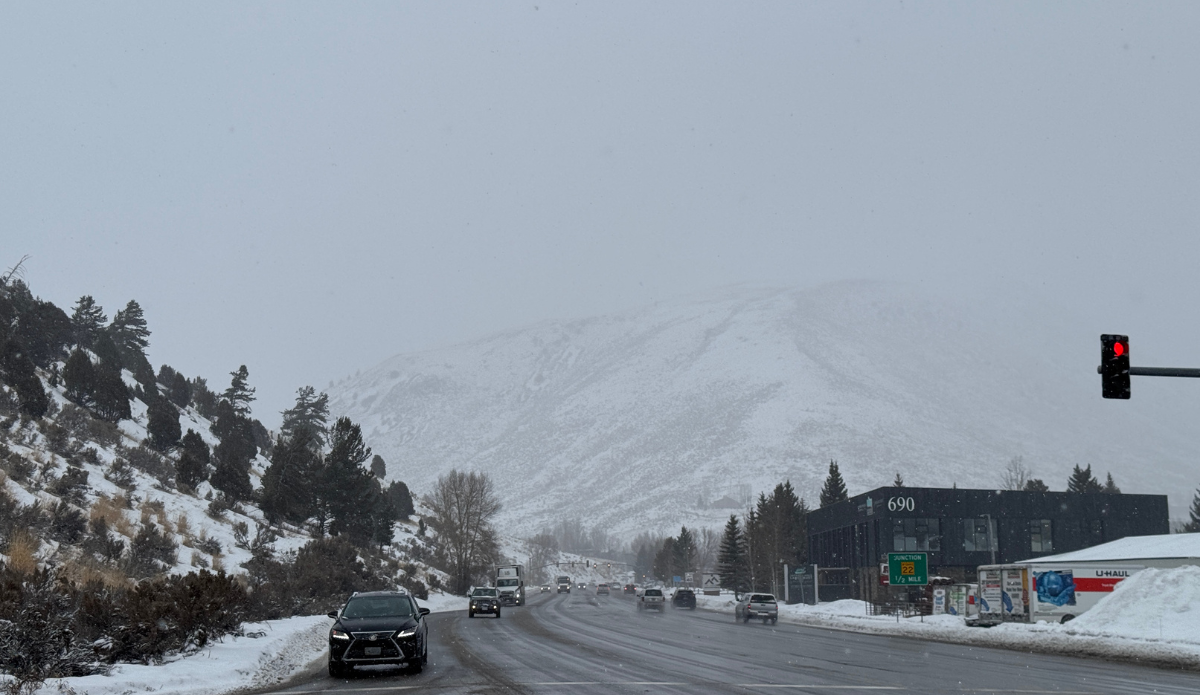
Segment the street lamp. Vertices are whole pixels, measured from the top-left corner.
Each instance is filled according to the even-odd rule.
[[[990,514],[985,513],[984,515],[987,520],[987,536],[991,560],[990,564],[995,565],[996,563],[996,547],[995,540],[993,536],[993,521]]]

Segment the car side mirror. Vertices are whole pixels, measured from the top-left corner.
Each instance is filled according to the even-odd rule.
[[[338,616],[337,612],[328,612],[327,617],[335,619],[337,619]]]
[[[430,609],[423,607],[421,607],[417,610],[419,610],[419,614],[422,616],[426,616],[430,614]]]

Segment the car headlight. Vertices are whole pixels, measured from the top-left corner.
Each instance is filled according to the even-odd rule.
[[[395,637],[402,638],[407,638],[416,635],[417,630],[415,627],[399,632]]]
[[[350,636],[345,632],[335,629],[331,630],[330,637],[337,640],[349,640]]]

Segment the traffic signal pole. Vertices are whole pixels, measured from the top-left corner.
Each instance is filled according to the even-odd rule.
[[[1129,336],[1104,333],[1101,337],[1101,363],[1096,370],[1102,377],[1102,397],[1108,399],[1129,399],[1131,393],[1129,376],[1141,376],[1200,378],[1200,368],[1146,367],[1134,367],[1129,365]]]

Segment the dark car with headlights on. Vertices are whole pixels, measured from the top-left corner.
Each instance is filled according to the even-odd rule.
[[[499,618],[501,617],[501,601],[496,588],[485,587],[475,588],[469,599],[469,603],[468,618],[474,618],[477,613],[482,614],[489,614]]]
[[[330,653],[328,665],[330,677],[342,677],[349,675],[355,665],[406,664],[411,672],[420,672],[428,659],[428,630],[426,618],[430,609],[419,607],[413,597],[402,591],[355,592],[339,612],[328,614],[336,620],[329,634]]]
[[[696,609],[697,603],[695,593],[691,589],[681,588],[674,592],[671,603],[674,608]]]

